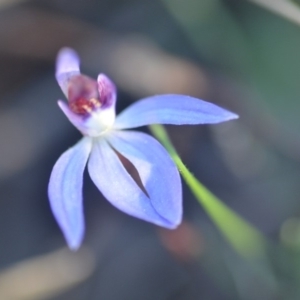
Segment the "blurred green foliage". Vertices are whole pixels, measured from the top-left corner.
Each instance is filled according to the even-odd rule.
[[[179,21],[188,37],[198,50],[201,58],[226,76],[241,83],[247,84],[250,93],[248,100],[259,107],[264,105],[291,129],[297,133],[300,128],[300,120],[299,116],[300,104],[299,98],[300,92],[300,33],[299,26],[252,3],[245,1],[239,1],[205,0],[201,1],[193,0],[182,1],[178,0],[162,0],[175,18]]]

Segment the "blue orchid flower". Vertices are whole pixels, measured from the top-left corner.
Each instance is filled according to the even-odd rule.
[[[48,191],[52,211],[63,233],[70,248],[74,250],[78,249],[83,239],[85,228],[84,222],[82,190],[84,169],[87,164],[90,177],[106,199],[113,205],[122,211],[130,215],[166,228],[174,229],[182,222],[182,189],[179,173],[174,163],[164,148],[153,138],[149,135],[144,133],[125,129],[130,129],[151,124],[213,124],[237,118],[237,115],[213,104],[189,96],[172,94],[152,96],[141,100],[131,105],[120,114],[115,117],[116,90],[115,86],[109,78],[103,74],[99,75],[97,81],[80,73],[79,64],[79,58],[76,52],[69,48],[63,48],[58,54],[56,66],[56,78],[69,103],[59,100],[58,105],[69,120],[83,135],[82,139],[74,146],[61,155],[54,167],[51,174]],[[143,188],[138,184],[126,170],[119,157],[121,155],[131,162],[138,172]]]

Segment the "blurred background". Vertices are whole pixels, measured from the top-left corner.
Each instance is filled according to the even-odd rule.
[[[207,299],[211,300],[300,299],[300,34],[300,1],[264,0],[71,0],[0,0],[0,300],[38,299],[165,300],[184,300]],[[82,137],[57,107],[56,100],[64,97],[54,78],[55,56],[62,46],[74,47],[81,56],[83,73],[96,77],[100,71],[108,75],[118,86],[118,112],[144,96],[165,93],[178,93],[191,95],[217,104],[240,114],[240,120],[213,126],[168,126],[168,131],[182,159],[194,175],[230,207],[264,234],[271,245],[264,259],[248,261],[232,250],[184,184],[184,222],[176,231],[169,231],[130,217],[118,211],[107,202],[86,176],[84,183],[85,212],[87,228],[83,247],[76,254],[69,251],[50,210],[47,195],[47,185],[52,166],[62,153]]]

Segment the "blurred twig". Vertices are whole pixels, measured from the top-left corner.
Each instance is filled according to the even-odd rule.
[[[249,1],[257,4],[279,15],[280,16],[285,18],[292,22],[296,23],[296,24],[300,25],[300,8],[294,3],[288,0],[247,0]]]
[[[18,4],[18,3],[27,1],[29,0],[0,0],[0,9],[6,8],[8,6]]]
[[[16,264],[9,268],[0,272],[0,299],[21,300],[29,299],[31,300],[44,299],[59,293],[83,281],[89,276],[90,276],[94,268],[94,258],[91,252],[86,249],[81,249],[77,254],[73,253],[66,249],[55,251],[55,252],[26,260]]]
[[[38,9],[26,9],[13,10],[0,18],[0,35],[1,41],[0,54],[36,59],[53,62],[55,55],[62,46],[70,46],[75,48],[83,58],[84,67],[97,71],[101,70],[109,73],[118,85],[132,92],[146,95],[170,92],[177,93],[189,93],[195,96],[200,93],[205,94],[207,87],[207,80],[205,72],[188,59],[181,58],[165,51],[149,39],[138,35],[129,35],[123,36],[99,28],[75,18],[64,16]],[[29,36],[27,32],[35,32]]]

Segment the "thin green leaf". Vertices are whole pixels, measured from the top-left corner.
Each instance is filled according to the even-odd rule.
[[[250,224],[222,202],[196,179],[182,162],[170,140],[166,131],[162,125],[151,125],[150,129],[153,134],[165,147],[173,159],[187,184],[195,196],[198,201],[202,206],[215,224],[225,237],[238,253],[245,257],[257,257],[262,256],[265,250],[266,243],[261,233]]]

